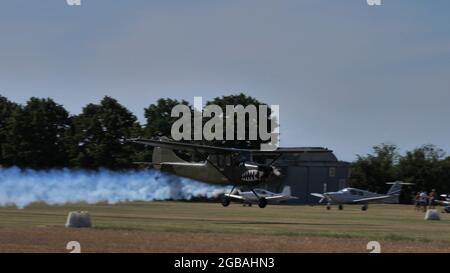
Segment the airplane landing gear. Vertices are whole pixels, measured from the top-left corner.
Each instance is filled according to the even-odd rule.
[[[258,206],[261,208],[265,208],[267,206],[268,202],[266,198],[264,197],[259,197],[257,193],[252,189],[252,191],[258,200]]]
[[[339,205],[338,209],[340,210],[344,210],[342,209],[344,208],[342,204],[339,204]]]
[[[331,205],[329,202],[326,207],[327,210],[331,210]]]
[[[229,197],[225,196],[223,196],[221,202],[224,207],[228,207],[230,205],[230,201],[231,202]]]
[[[223,195],[221,199],[221,203],[224,207],[228,207],[229,206],[231,202],[231,198],[225,195]],[[236,187],[237,186],[233,186],[229,194],[232,194],[234,190]]]
[[[368,205],[366,204],[364,205],[363,205],[361,209],[362,211],[366,211],[368,209]]]
[[[263,198],[260,198],[258,202],[258,206],[261,208],[265,208],[267,206],[267,202],[268,203],[266,198],[262,197]]]

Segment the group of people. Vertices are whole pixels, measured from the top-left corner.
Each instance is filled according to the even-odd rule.
[[[433,209],[435,208],[436,192],[434,188],[429,194],[425,191],[419,192],[417,192],[415,199],[416,206],[416,210],[421,210],[422,208],[424,212],[425,210],[426,212],[427,208]]]

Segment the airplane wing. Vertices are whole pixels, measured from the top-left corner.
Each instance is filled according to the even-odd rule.
[[[383,195],[385,196],[381,196],[365,198],[354,200],[351,202],[356,203],[365,202],[381,200],[392,197],[391,195]]]
[[[274,195],[276,196],[265,197],[268,201],[271,200],[277,200],[281,201],[294,199],[298,199],[297,197],[285,195]]]
[[[305,149],[305,148],[297,149],[299,148],[279,148],[273,151],[264,151],[256,149],[243,149],[233,148],[221,147],[206,145],[194,144],[174,141],[160,140],[153,140],[147,139],[135,138],[127,140],[130,142],[141,144],[149,146],[158,147],[174,150],[183,150],[199,152],[204,152],[212,154],[240,153],[263,154],[268,155],[272,154],[273,155],[300,153],[305,153],[313,151],[318,152],[329,152],[329,150],[323,148],[315,147]]]
[[[324,200],[328,200],[326,201],[331,202],[331,199],[328,199],[330,198],[322,194],[318,193],[311,193],[310,195],[320,198],[319,203],[319,204],[323,202]]]
[[[326,198],[326,196],[322,195],[324,194],[316,193],[311,193],[310,195],[320,198]]]
[[[242,196],[238,195],[230,194],[225,194],[226,197],[227,195],[227,197],[241,200],[245,200]]]
[[[450,201],[439,200],[435,200],[433,201],[439,204],[439,205],[446,206],[450,205]]]

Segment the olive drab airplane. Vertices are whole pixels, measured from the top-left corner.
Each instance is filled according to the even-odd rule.
[[[364,211],[368,209],[368,204],[371,203],[383,201],[384,202],[394,203],[398,203],[398,199],[403,185],[413,185],[413,183],[407,183],[399,181],[394,182],[390,182],[386,183],[392,185],[386,194],[380,194],[368,191],[358,189],[354,188],[345,188],[336,192],[316,193],[311,193],[311,195],[320,198],[319,203],[322,203],[325,199],[327,202],[327,207],[328,211],[331,207],[331,204],[334,203],[339,205],[339,210],[343,210],[343,204],[363,204],[361,209]]]
[[[234,186],[229,193],[232,194],[235,188],[243,187],[250,190],[254,195],[258,201],[259,207],[264,208],[268,203],[268,199],[254,190],[256,186],[265,183],[271,183],[277,177],[281,176],[281,170],[275,166],[276,161],[284,154],[304,153],[310,151],[307,149],[285,148],[279,148],[273,151],[267,151],[248,149],[229,148],[185,143],[159,139],[160,140],[139,139],[130,139],[129,142],[141,144],[154,147],[152,164],[155,168],[181,176],[212,184],[230,185]],[[201,162],[191,162],[183,159],[174,151],[187,151],[197,153],[204,156],[205,160]],[[253,156],[261,156],[271,161],[267,164],[263,164],[252,161]],[[230,202],[230,197],[226,194],[222,199],[222,205],[227,206]],[[318,148],[310,148],[311,151]]]

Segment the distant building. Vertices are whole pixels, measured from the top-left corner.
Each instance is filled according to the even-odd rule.
[[[266,186],[265,188],[274,192],[281,192],[285,186],[289,186],[291,190],[291,194],[299,198],[295,202],[305,204],[318,202],[318,198],[309,194],[314,192],[321,193],[328,191],[337,191],[348,186],[349,170],[349,163],[338,161],[332,150],[319,147],[309,147],[305,148],[281,148],[284,150],[293,150],[299,153],[286,154],[276,161],[275,165],[282,170],[282,176],[278,179],[279,181]],[[272,161],[266,158],[264,163],[269,163]],[[254,158],[255,161],[262,162],[258,158]]]

